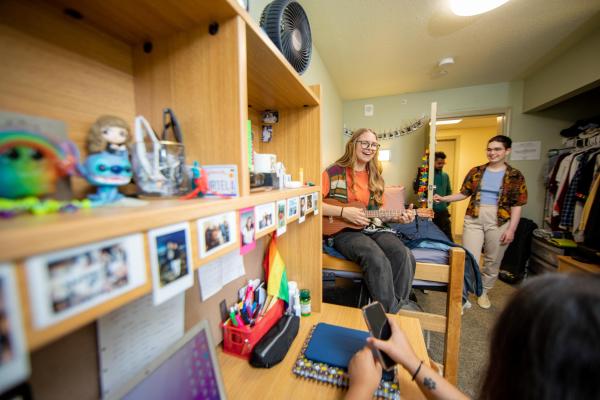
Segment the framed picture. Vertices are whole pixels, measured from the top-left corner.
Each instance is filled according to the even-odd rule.
[[[276,221],[275,207],[275,203],[266,203],[255,207],[256,233],[260,233],[265,231],[271,228],[275,227]]]
[[[280,236],[286,232],[287,225],[286,222],[286,200],[278,200],[277,203],[277,236]]]
[[[26,260],[26,267],[34,324],[36,328],[43,328],[70,317],[129,291],[145,283],[147,278],[142,234],[135,234],[37,256]]]
[[[193,285],[193,267],[191,253],[191,241],[189,228],[189,224],[186,222],[153,229],[148,232],[148,240],[150,249],[151,265],[153,280],[153,301],[154,305],[158,305],[180,293]]]
[[[4,393],[8,389],[27,379],[30,373],[29,358],[26,349],[24,333],[16,280],[14,266],[9,264],[0,264],[0,393]]]
[[[307,201],[306,196],[301,196],[300,199],[300,212],[299,223],[303,223],[305,219],[305,217],[307,210]]]
[[[290,220],[298,217],[299,215],[299,200],[298,196],[293,198],[289,198],[287,201],[287,220]]]
[[[307,212],[309,212],[313,210],[313,198],[312,194],[308,194],[307,196],[306,194],[306,200],[307,208],[306,206]]]
[[[255,237],[255,227],[254,210],[253,206],[248,208],[242,209],[239,211],[240,231],[240,254],[242,255],[246,254],[255,248],[256,244]]]
[[[318,192],[314,192],[313,194],[312,192],[313,211],[315,215],[318,215],[319,213],[318,196]]]
[[[200,249],[200,258],[204,258],[225,248],[237,243],[237,235],[235,234],[238,230],[237,227],[237,216],[235,211],[230,212],[209,217],[198,220],[198,233]]]

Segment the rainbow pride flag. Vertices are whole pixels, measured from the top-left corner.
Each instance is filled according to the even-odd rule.
[[[281,299],[287,303],[289,303],[289,295],[288,282],[285,264],[276,246],[276,237],[274,233],[267,248],[263,262],[263,267],[265,271],[265,275],[267,282],[267,295]]]

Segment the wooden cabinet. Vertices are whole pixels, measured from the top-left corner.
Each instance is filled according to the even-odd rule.
[[[31,351],[42,349],[33,356],[33,373],[35,378],[36,367],[54,365],[53,354],[72,343],[93,349],[94,329],[89,324],[102,315],[151,291],[150,283],[91,310],[42,331],[33,329],[22,262],[30,256],[137,232],[144,233],[153,228],[188,220],[195,246],[195,220],[201,217],[320,191],[320,123],[319,88],[305,86],[297,74],[251,18],[234,0],[96,1],[57,0],[39,1],[8,0],[0,2],[0,47],[4,59],[0,66],[0,110],[61,120],[67,124],[69,137],[82,149],[87,130],[99,115],[112,114],[132,122],[136,115],[143,115],[155,126],[160,126],[163,107],[175,110],[183,131],[187,162],[198,161],[202,164],[237,164],[241,197],[227,200],[153,200],[150,205],[138,208],[108,208],[83,211],[68,215],[26,216],[0,221],[0,259],[15,263],[20,284],[28,343]],[[254,142],[256,152],[276,154],[296,180],[301,167],[306,181],[314,182],[318,186],[250,194],[246,126],[249,118],[255,131],[259,134],[261,111],[279,110],[279,122],[274,126],[273,141],[266,143]],[[288,277],[314,293],[321,293],[321,218],[308,217],[303,224],[293,223],[277,243],[288,268]],[[77,368],[64,368],[79,376],[69,377],[81,390],[69,393],[72,398],[97,398],[96,356],[87,354],[75,360],[63,358],[61,364],[81,365]],[[200,319],[209,318],[216,338],[220,340],[218,301],[199,302],[197,282],[186,294],[186,330]],[[260,273],[260,254],[245,257],[256,273]],[[232,283],[219,298],[233,301],[237,287]],[[81,196],[86,190],[85,182],[74,181],[74,190]],[[313,296],[313,309],[318,312],[321,307],[320,296]],[[193,252],[195,268],[202,268],[196,248]]]
[[[569,256],[558,256],[558,272],[565,272],[570,273],[574,272],[579,273],[600,273],[600,265],[596,264],[584,263],[576,260]]]

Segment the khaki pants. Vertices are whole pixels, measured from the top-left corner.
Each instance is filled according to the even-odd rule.
[[[484,250],[484,265],[480,267],[482,275],[482,282],[484,290],[488,291],[493,287],[498,275],[500,265],[505,251],[508,246],[500,244],[500,238],[509,226],[508,222],[499,227],[497,225],[497,206],[485,205],[480,205],[479,216],[475,218],[465,215],[463,237],[463,246],[470,251],[478,262],[480,259],[482,246]]]

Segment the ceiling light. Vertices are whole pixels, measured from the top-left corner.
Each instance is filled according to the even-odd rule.
[[[438,67],[442,68],[445,67],[453,65],[455,62],[453,57],[444,57],[446,58],[442,58],[438,63]]]
[[[453,13],[460,16],[469,16],[481,14],[492,10],[502,5],[509,0],[450,0],[450,7]]]
[[[463,120],[461,119],[449,119],[447,120],[440,120],[436,121],[436,125],[444,125],[457,124],[461,122]],[[430,124],[431,126],[431,123]]]

